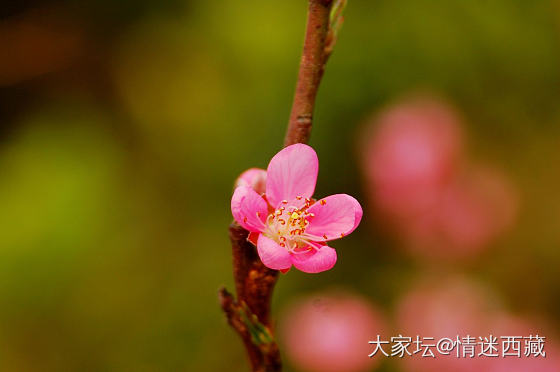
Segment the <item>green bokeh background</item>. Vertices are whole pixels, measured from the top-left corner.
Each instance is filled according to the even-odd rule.
[[[222,285],[233,288],[227,227],[231,219],[229,204],[235,176],[251,166],[263,167],[281,147],[295,83],[305,23],[306,2],[302,0],[144,1],[89,1],[2,1],[1,39],[13,42],[0,47],[4,80],[0,92],[0,371],[247,371],[247,364],[238,337],[228,328],[217,304],[217,289]],[[321,166],[316,195],[346,192],[366,203],[357,142],[364,124],[373,112],[404,95],[424,90],[450,100],[465,117],[470,156],[502,167],[518,188],[522,203],[516,227],[478,260],[433,267],[421,265],[400,251],[389,234],[378,228],[367,212],[360,230],[335,244],[341,258],[333,270],[316,276],[293,271],[279,280],[273,306],[275,315],[296,296],[339,285],[369,297],[389,314],[398,296],[427,270],[434,276],[450,272],[466,273],[493,286],[513,312],[538,314],[549,319],[558,331],[560,308],[560,166],[560,4],[549,1],[349,0],[345,22],[319,92],[311,144],[317,150]],[[78,35],[71,52],[66,51],[64,62],[47,68],[25,69],[10,60],[33,61],[38,67],[51,56],[48,50],[69,35]],[[41,27],[18,42],[22,21]],[[42,30],[56,30],[46,48]]]

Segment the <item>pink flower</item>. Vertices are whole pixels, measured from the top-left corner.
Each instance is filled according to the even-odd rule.
[[[373,207],[380,217],[380,221],[396,233],[409,251],[419,257],[458,260],[463,260],[475,257],[486,249],[515,222],[518,204],[517,192],[507,177],[497,170],[483,165],[472,165],[465,152],[460,116],[447,104],[431,98],[416,98],[395,104],[375,116],[364,141],[364,168]]]
[[[518,198],[516,190],[507,177],[497,170],[487,167],[476,166],[460,175],[444,189],[440,191],[437,202],[433,205],[432,210],[419,214],[402,226],[403,234],[408,241],[410,250],[428,258],[434,257],[456,259],[464,259],[475,256],[486,248],[515,222],[518,206]]]
[[[367,342],[377,335],[381,335],[385,340],[388,331],[385,320],[378,308],[367,299],[357,295],[338,290],[320,293],[304,298],[291,305],[284,311],[279,324],[282,344],[287,356],[293,364],[299,370],[310,372],[353,372],[372,371],[384,359],[383,355],[368,359],[368,355],[373,351],[371,345]]]
[[[259,194],[246,179],[235,189],[231,202],[231,208],[234,219],[244,228],[251,232],[249,240],[256,244],[258,253],[264,265],[270,268],[286,272],[293,265],[303,272],[316,273],[331,269],[337,261],[337,255],[335,250],[326,245],[327,241],[337,239],[349,234],[358,226],[362,216],[362,208],[354,198],[345,194],[336,194],[317,201],[311,198],[315,188],[318,171],[318,159],[314,150],[309,146],[302,144],[294,144],[283,149],[272,158],[266,171],[265,194]]]
[[[542,327],[547,325],[540,322],[535,322],[535,320],[506,313],[501,313],[496,315],[492,321],[492,331],[494,335],[511,336],[521,336],[525,337],[538,335],[545,338],[543,346],[543,350],[546,356],[535,356],[534,354],[526,355],[525,342],[521,342],[520,358],[515,357],[497,358],[493,358],[492,362],[487,371],[494,372],[523,372],[527,371],[546,372],[560,372],[560,348],[558,341],[550,331],[550,327]]]
[[[437,200],[440,191],[454,176],[463,154],[463,136],[459,117],[452,108],[436,100],[425,98],[418,98],[400,103],[389,107],[374,118],[371,133],[367,133],[364,154],[366,175],[372,187],[373,195],[377,206],[382,212],[395,218],[410,218],[431,209]]]
[[[481,284],[475,283],[461,277],[437,277],[418,282],[397,302],[396,311],[397,329],[404,335],[410,336],[433,337],[435,341],[427,340],[425,344],[435,344],[442,338],[450,338],[470,336],[488,336],[491,331],[490,315],[501,310],[498,302],[494,300],[495,294]],[[456,349],[449,355],[438,354],[437,349],[433,346],[432,351],[436,357],[422,357],[423,351],[402,359],[403,371],[418,372],[448,371],[461,372],[469,372],[488,371],[488,358],[456,358]],[[414,351],[417,346],[411,344],[410,353]]]

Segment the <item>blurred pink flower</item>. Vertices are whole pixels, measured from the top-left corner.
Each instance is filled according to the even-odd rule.
[[[375,122],[374,134],[367,146],[365,156],[366,175],[374,188],[374,198],[378,207],[384,212],[394,216],[404,218],[413,216],[432,207],[437,200],[440,190],[452,179],[462,152],[462,135],[459,123],[454,112],[447,107],[435,101],[427,100],[419,100],[396,105],[381,113]]]
[[[412,336],[433,337],[437,340],[444,337],[453,339],[460,335],[462,343],[467,335],[475,338],[474,342],[479,342],[478,337],[497,337],[498,357],[487,357],[476,355],[472,358],[456,358],[456,348],[447,356],[439,354],[435,351],[436,358],[422,358],[421,353],[407,357],[402,362],[406,371],[427,372],[452,370],[458,372],[476,372],[480,371],[495,372],[560,372],[560,349],[554,337],[543,328],[536,325],[524,318],[513,316],[504,311],[498,303],[494,302],[495,296],[485,288],[460,278],[447,278],[438,283],[432,282],[421,283],[404,295],[397,305],[397,329],[404,334]],[[527,337],[536,335],[546,337],[545,346],[546,358],[525,356],[524,343],[521,342],[521,357],[502,357],[502,336],[518,336]],[[478,345],[475,352],[481,352]]]
[[[395,229],[410,250],[428,257],[465,258],[478,253],[509,227],[515,219],[518,201],[517,193],[507,178],[497,171],[488,167],[468,166],[463,153],[463,137],[458,116],[452,109],[437,101],[428,99],[419,99],[395,105],[379,115],[374,124],[373,134],[365,140],[364,165],[372,202],[382,218],[391,228]]]
[[[285,311],[280,324],[284,351],[293,364],[303,371],[312,372],[348,372],[371,371],[385,356],[380,356],[372,358],[367,357],[372,351],[368,341],[375,339],[376,335],[386,336],[385,322],[377,309],[365,299],[351,294],[334,292],[309,297],[291,306]]]
[[[518,198],[515,190],[504,175],[491,168],[476,168],[469,172],[459,177],[442,190],[438,200],[433,209],[408,222],[403,228],[407,233],[410,248],[428,256],[465,257],[476,253],[484,248],[497,236],[502,233],[513,224],[517,212]]]
[[[309,146],[302,144],[296,144],[284,148],[271,159],[266,172],[265,195],[259,194],[252,186],[258,172],[254,169],[249,175],[241,176],[241,184],[235,189],[231,202],[231,208],[234,219],[244,228],[251,232],[249,239],[257,246],[258,253],[264,265],[272,269],[287,271],[293,265],[299,270],[309,273],[316,273],[331,269],[337,261],[336,251],[325,244],[328,241],[337,239],[349,234],[359,225],[362,215],[362,208],[354,198],[345,194],[335,194],[317,201],[311,198],[314,191],[318,172],[318,160],[315,151]],[[264,177],[260,172],[260,179]]]
[[[492,331],[494,335],[507,336],[521,336],[525,337],[538,335],[541,337],[545,337],[544,350],[546,357],[525,356],[524,341],[520,343],[521,358],[514,357],[498,358],[494,358],[488,367],[488,372],[525,372],[529,371],[533,372],[560,372],[560,346],[554,338],[547,332],[547,328],[537,325],[527,319],[503,313],[499,313],[492,320]]]
[[[470,336],[488,336],[489,324],[489,314],[495,311],[499,308],[490,302],[491,295],[485,289],[462,278],[448,278],[437,283],[431,282],[421,283],[407,293],[397,304],[397,329],[404,335],[426,337],[433,337],[435,340],[424,342],[434,344],[441,338],[452,338]],[[448,356],[438,354],[436,350],[432,348],[437,358],[421,357],[422,352],[403,358],[404,369],[408,371],[421,372],[445,371],[452,370],[458,372],[473,372],[484,371],[488,360],[484,358],[456,358],[455,350]],[[413,352],[415,346],[409,351]]]

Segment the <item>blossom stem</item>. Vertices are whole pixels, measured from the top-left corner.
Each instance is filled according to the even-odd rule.
[[[330,27],[330,17],[333,0],[309,0],[307,24],[304,44],[293,103],[288,126],[284,142],[285,147],[297,143],[307,143],[310,137],[314,109],[316,97],[326,63],[331,52],[336,38],[333,31]]]

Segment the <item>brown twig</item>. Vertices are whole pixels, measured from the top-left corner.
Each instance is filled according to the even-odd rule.
[[[273,336],[273,326],[270,315],[270,309],[273,290],[278,277],[278,271],[269,269],[262,264],[253,244],[248,241],[248,232],[234,222],[230,225],[229,230],[233,256],[233,268],[237,299],[224,288],[219,291],[220,303],[231,327],[240,335],[247,351],[253,372],[281,372],[281,362],[279,350]],[[306,143],[309,139],[312,123],[313,110],[318,89],[326,63],[336,41],[337,32],[342,22],[341,12],[347,0],[309,0],[308,16],[305,39],[291,115],[284,143],[285,146],[297,143]]]
[[[232,248],[234,277],[237,295],[237,300],[223,287],[219,293],[221,306],[228,319],[228,323],[233,327],[242,338],[250,360],[252,371],[257,372],[276,372],[281,371],[281,361],[279,351],[273,337],[270,309],[272,293],[278,277],[278,271],[267,268],[262,263],[253,244],[247,240],[248,232],[234,222],[229,226],[229,231]]]
[[[272,292],[277,279],[279,272],[268,268],[264,266],[259,257],[253,244],[247,240],[248,232],[234,222],[229,226],[229,233],[232,246],[234,261],[234,277],[236,284],[236,288],[238,301],[245,302],[263,325],[270,326],[270,305]]]
[[[336,40],[336,31],[331,26],[331,11],[333,4],[333,0],[309,0],[309,4],[306,33],[292,108],[284,143],[285,146],[297,143],[308,143],[311,131],[314,107],[317,93],[326,63]],[[336,7],[335,12],[344,7]],[[346,1],[339,1],[335,4],[344,3]]]
[[[240,335],[248,354],[253,372],[277,372],[282,370],[282,364],[280,358],[280,353],[272,335],[272,323],[270,317],[270,306],[272,294],[278,275],[278,271],[270,269],[263,265],[253,245],[247,241],[248,232],[234,222],[229,226],[229,233],[233,254],[233,273],[237,294],[237,301],[223,287],[220,291],[220,304],[225,313],[232,328]]]

